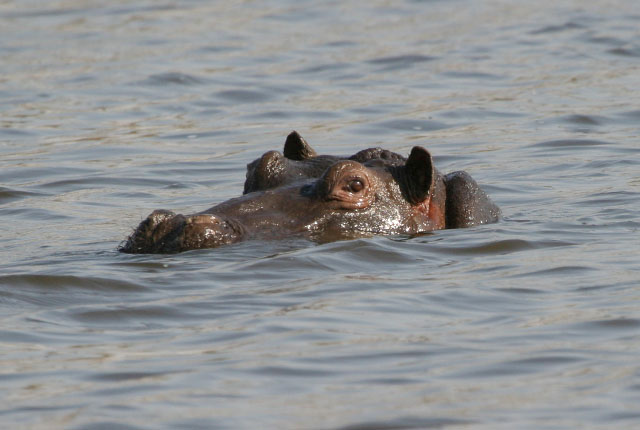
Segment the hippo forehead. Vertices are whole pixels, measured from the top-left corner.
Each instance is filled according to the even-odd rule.
[[[382,161],[386,164],[391,165],[402,165],[406,162],[406,158],[403,156],[394,152],[377,147],[373,148],[369,148],[358,152],[349,158],[351,160],[357,161],[361,163],[365,163],[369,161],[376,160]]]
[[[274,188],[293,183],[306,178],[320,178],[326,170],[339,161],[350,160],[371,166],[399,166],[405,164],[406,158],[397,153],[379,148],[370,148],[358,152],[351,156],[318,155],[302,160],[296,160],[290,159],[277,151],[268,151],[261,157],[248,164],[244,189],[244,193]]]

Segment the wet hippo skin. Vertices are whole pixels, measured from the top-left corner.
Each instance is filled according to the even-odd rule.
[[[164,210],[156,210],[141,223],[119,250],[129,253],[172,253],[201,248],[211,248],[249,239],[271,239],[298,236],[321,242],[375,235],[404,234],[412,235],[441,229],[465,227],[497,221],[501,212],[487,195],[466,172],[456,172],[443,176],[434,168],[432,157],[426,149],[416,146],[406,160],[397,154],[377,148],[362,151],[352,157],[319,156],[309,147],[303,156],[285,145],[284,154],[277,157],[268,153],[248,166],[247,179],[259,172],[261,190],[254,191],[245,184],[245,194],[217,205],[197,214],[183,215]],[[302,163],[322,157],[322,162],[298,165],[289,162]],[[280,165],[269,166],[268,160],[287,160]],[[324,168],[317,167],[325,162]]]

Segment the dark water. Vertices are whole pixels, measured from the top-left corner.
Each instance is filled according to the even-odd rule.
[[[636,1],[396,1],[345,2],[51,1],[0,1],[0,399],[0,427],[16,429],[408,429],[431,428],[516,429],[638,428],[640,424],[640,10]],[[416,238],[379,237],[319,245],[299,240],[242,243],[224,248],[166,256],[121,256],[115,247],[154,208],[196,212],[241,193],[245,164],[269,149],[279,149],[292,128],[299,131],[322,153],[349,153],[375,145],[406,154],[414,144],[430,148],[441,171],[466,169],[487,189],[506,215],[500,224],[440,232]]]

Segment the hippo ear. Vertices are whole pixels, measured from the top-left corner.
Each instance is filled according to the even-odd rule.
[[[422,202],[429,197],[434,182],[435,172],[431,155],[426,149],[416,146],[412,150],[408,159],[404,167],[405,173],[405,188],[408,200],[412,205],[416,205]]]
[[[284,155],[287,159],[300,161],[308,159],[316,156],[316,153],[305,140],[300,135],[297,131],[293,131],[287,136],[283,151]]]

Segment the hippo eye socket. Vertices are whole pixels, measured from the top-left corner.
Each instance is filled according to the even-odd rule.
[[[347,185],[347,191],[351,192],[352,193],[358,193],[364,189],[364,184],[362,180],[358,179],[352,179]]]

